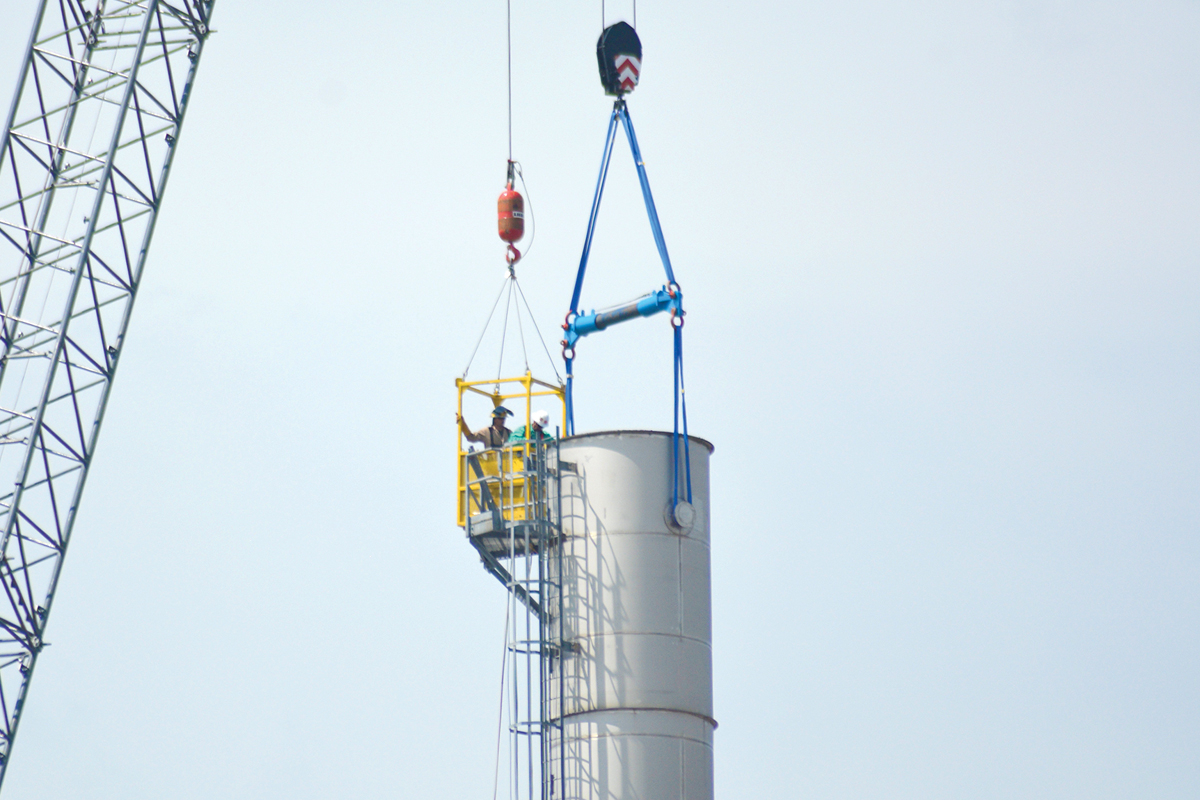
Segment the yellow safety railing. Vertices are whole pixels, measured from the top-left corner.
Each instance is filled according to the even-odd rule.
[[[466,448],[465,436],[457,430],[457,525],[465,528],[468,517],[495,509],[505,521],[522,521],[525,517],[527,504],[525,471],[528,456],[532,455],[533,447],[518,440],[498,448],[490,448],[473,452]],[[473,381],[456,378],[458,419],[463,419],[463,395],[473,394],[487,398],[491,403],[489,411],[510,401],[524,400],[524,431],[531,432],[535,398],[557,397],[561,420],[565,418],[565,387],[561,384],[552,384],[535,378],[528,371],[521,377]],[[514,419],[521,418],[514,408]],[[484,421],[490,425],[490,416]]]

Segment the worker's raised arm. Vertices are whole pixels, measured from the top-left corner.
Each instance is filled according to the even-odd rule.
[[[463,419],[460,414],[456,414],[456,420],[459,426],[460,431],[467,441],[473,443],[478,443],[483,441],[483,436],[480,434],[472,432]]]

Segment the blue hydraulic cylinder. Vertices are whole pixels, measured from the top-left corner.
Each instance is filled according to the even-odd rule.
[[[647,317],[670,309],[675,314],[681,314],[682,292],[675,286],[665,287],[653,292],[637,300],[615,308],[599,312],[593,311],[575,316],[565,326],[566,332],[565,347],[572,352],[579,338],[595,332],[603,330],[612,325],[639,317]]]

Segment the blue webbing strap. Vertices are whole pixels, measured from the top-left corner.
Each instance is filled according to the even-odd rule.
[[[574,435],[573,408],[573,376],[572,371],[573,359],[565,358],[566,389],[565,390],[566,418],[564,421],[565,435],[569,436]]]
[[[687,435],[686,402],[684,395],[682,356],[682,316],[677,321],[673,314],[672,320],[674,331],[674,376],[675,390],[673,444],[673,509],[678,505],[679,497],[680,417],[682,416],[684,432],[683,439],[683,454],[686,478],[686,500],[691,504],[690,448]],[[668,286],[677,286],[640,150],[630,115],[626,106],[622,101],[617,110],[623,123],[631,149],[656,245],[668,280]],[[677,311],[682,315],[682,308]]]
[[[619,99],[614,105],[608,128],[602,160],[576,280],[572,296],[569,314],[578,314],[578,306],[597,219],[615,139],[615,133],[618,119],[622,122],[631,150],[655,242],[667,277],[669,289],[678,290],[632,121],[624,101]],[[690,456],[682,359],[682,307],[673,312],[674,370],[673,483],[673,509],[679,502],[680,418],[683,424],[683,452],[686,480],[686,501],[692,502]],[[564,345],[564,355],[566,379],[566,436],[575,435],[573,411],[573,370],[574,350],[570,348],[571,358],[566,357],[568,350]],[[674,313],[680,314],[679,324],[675,324]]]
[[[570,310],[573,314],[578,312],[578,305],[596,223],[614,143],[618,113],[618,108],[614,107],[609,125],[597,184],[588,224],[586,236],[570,306]]]
[[[617,110],[622,119],[633,156],[652,230],[659,253],[667,276],[668,284],[675,283],[675,279],[647,177],[642,158],[630,116],[624,102],[621,102]]]
[[[588,226],[569,311],[572,315],[578,312],[578,305],[589,256],[599,209],[615,139],[618,113],[618,108],[614,107],[609,123],[598,180],[589,219]],[[567,358],[565,348],[564,354],[566,381],[566,413],[565,426],[567,435],[573,435],[575,430],[573,415],[573,349],[571,358]]]
[[[680,404],[680,363],[681,341],[678,328],[676,328],[673,337],[674,344],[673,365],[674,391],[674,402],[672,452],[673,469],[672,482],[673,492],[671,510],[672,515],[678,505],[679,485],[679,471],[678,467],[679,457],[679,426]]]
[[[674,328],[676,347],[676,366],[678,373],[678,395],[681,406],[683,429],[684,453],[687,495],[687,503],[692,503],[692,490],[690,468],[690,448],[686,408],[686,390],[683,372],[682,334],[682,325]]]

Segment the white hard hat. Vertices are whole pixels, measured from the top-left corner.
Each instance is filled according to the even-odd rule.
[[[537,410],[532,417],[532,422],[543,428],[549,424],[550,416],[548,412],[544,410]]]

